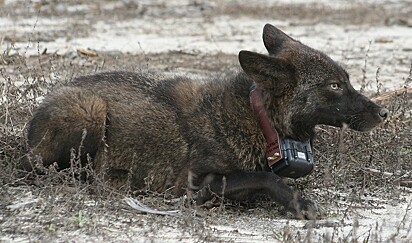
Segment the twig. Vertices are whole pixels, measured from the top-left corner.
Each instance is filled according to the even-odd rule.
[[[35,203],[39,201],[38,199],[31,199],[33,200],[29,200],[24,202],[18,203],[11,205],[6,206],[6,208],[10,209],[11,210],[15,210],[23,207],[27,205]]]
[[[409,187],[412,188],[412,180],[402,180],[399,182],[401,186]]]
[[[393,91],[380,95],[376,97],[372,98],[372,101],[382,101],[391,98],[391,97],[401,95],[405,93],[412,93],[412,87],[408,88],[405,88],[397,89]]]
[[[394,173],[382,171],[376,169],[368,168],[367,167],[363,169],[365,173],[366,172],[367,172],[373,175],[382,176],[386,178],[393,177],[395,176],[400,177],[400,178],[395,179],[399,181],[399,183],[401,186],[412,187],[412,180],[410,179],[400,179],[402,178],[409,177],[408,173],[406,173],[402,175],[398,173]]]
[[[369,41],[369,44],[366,51],[364,62],[364,67],[362,68],[362,72],[363,76],[361,81],[361,85],[360,92],[363,93],[366,86],[367,86],[367,83],[366,78],[367,80],[366,73],[367,67],[369,55],[369,53],[371,45],[371,41]]]
[[[391,177],[395,175],[394,173],[386,172],[375,169],[365,167],[364,170],[366,172],[370,173],[374,175],[381,175],[385,177]]]
[[[168,215],[175,216],[179,215],[180,211],[178,210],[168,210],[163,211],[155,209],[153,209],[145,205],[139,201],[135,199],[128,197],[130,198],[124,198],[123,200],[131,207],[139,211],[146,213],[162,215]]]
[[[403,217],[401,222],[399,224],[397,228],[397,232],[398,234],[401,228],[401,224],[402,225],[405,227],[406,221],[408,217],[406,216],[408,216],[408,212],[411,210],[412,204],[412,198],[411,198],[406,208],[405,213]]]

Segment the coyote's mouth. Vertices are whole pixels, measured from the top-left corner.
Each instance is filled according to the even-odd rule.
[[[379,119],[381,120],[373,121],[362,120],[355,122],[351,122],[347,124],[345,123],[342,124],[342,126],[345,126],[357,131],[366,132],[371,130],[376,127],[383,122],[383,119]]]

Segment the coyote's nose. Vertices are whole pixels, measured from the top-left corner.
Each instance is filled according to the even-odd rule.
[[[385,120],[389,115],[389,110],[385,108],[382,108],[379,112],[379,116]]]

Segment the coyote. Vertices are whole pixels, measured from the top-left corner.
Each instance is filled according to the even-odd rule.
[[[302,197],[282,181],[282,177],[273,172],[268,164],[266,136],[262,129],[262,121],[250,105],[250,90],[253,86],[258,92],[262,111],[269,125],[280,137],[300,141],[308,141],[314,137],[317,123],[340,127],[344,124],[355,130],[367,131],[381,123],[388,115],[388,110],[379,106],[355,90],[350,83],[348,73],[328,56],[293,39],[272,25],[267,24],[263,30],[263,41],[269,55],[241,50],[238,57],[242,71],[219,78],[212,78],[202,82],[184,76],[166,77],[157,74],[122,72],[109,72],[80,77],[50,93],[35,111],[28,127],[28,142],[31,158],[40,159],[45,167],[56,162],[60,170],[70,167],[71,149],[77,149],[82,164],[91,163],[94,169],[119,188],[126,183],[127,177],[132,187],[137,189],[149,186],[151,190],[160,191],[171,189],[177,196],[190,192],[198,204],[203,204],[217,194],[233,200],[251,200],[262,194],[281,205],[299,218],[320,218],[320,211],[316,203]]]

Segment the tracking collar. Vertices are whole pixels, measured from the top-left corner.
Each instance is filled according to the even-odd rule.
[[[266,140],[266,155],[269,167],[271,167],[283,158],[281,150],[280,139],[278,133],[275,128],[272,127],[266,114],[260,91],[256,88],[256,84],[254,82],[250,89],[250,101],[252,109],[255,113],[259,119],[264,136]]]
[[[284,177],[297,178],[307,175],[312,171],[314,167],[313,158],[310,141],[298,141],[287,138],[280,138],[278,133],[275,128],[271,126],[265,110],[260,91],[257,89],[254,83],[250,89],[250,101],[252,109],[257,116],[260,122],[262,131],[266,141],[266,157],[268,165],[274,173]]]

